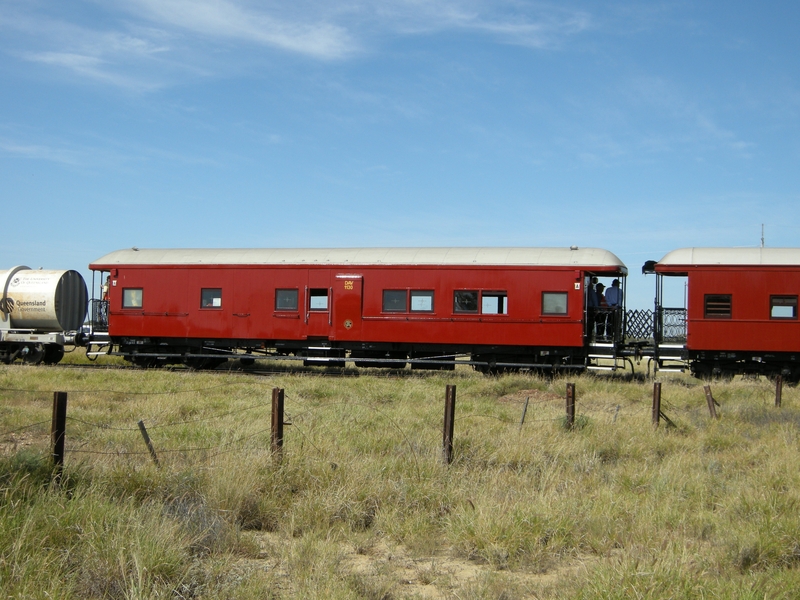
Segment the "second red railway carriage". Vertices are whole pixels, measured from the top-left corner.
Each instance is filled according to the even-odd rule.
[[[592,277],[619,278],[624,283],[627,269],[620,259],[606,249],[574,248],[370,248],[348,249],[134,249],[114,251],[89,265],[107,283],[108,297],[93,315],[98,322],[106,321],[110,343],[126,358],[144,366],[180,362],[196,366],[210,366],[236,352],[236,357],[295,356],[311,361],[386,366],[451,366],[454,355],[466,357],[482,371],[525,366],[536,368],[584,368],[599,344],[592,341],[593,315],[587,309],[587,287]],[[619,326],[603,346],[612,349],[623,340]]]
[[[798,296],[800,292],[800,248],[684,248],[670,252],[657,262],[646,264],[644,270],[657,274],[655,355],[661,365],[688,361],[692,371],[698,377],[721,376],[728,377],[737,374],[781,375],[793,381],[800,380],[800,321],[798,317]],[[663,306],[663,281],[665,277],[686,277],[686,309],[673,309]]]

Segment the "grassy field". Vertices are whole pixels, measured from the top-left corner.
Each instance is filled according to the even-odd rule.
[[[591,377],[549,380],[521,374],[487,378],[466,370],[443,374],[379,374],[339,377],[287,373],[261,377],[231,372],[204,372],[0,366],[0,596],[12,598],[325,598],[389,600],[395,598],[509,599],[518,598],[795,598],[800,585],[800,474],[797,467],[800,392],[784,387],[782,408],[774,407],[774,385],[764,379],[711,384],[720,418],[711,420],[701,382],[681,376],[662,379],[662,410],[676,426],[651,426],[652,381]],[[49,436],[53,391],[68,391],[66,462],[61,486],[51,485]],[[271,390],[285,389],[286,420],[284,450],[281,461],[270,454]],[[442,438],[445,386],[457,385],[453,464],[442,464]],[[577,384],[577,420],[573,430],[564,428],[566,382]],[[154,465],[137,425],[142,419],[157,451],[160,467]]]

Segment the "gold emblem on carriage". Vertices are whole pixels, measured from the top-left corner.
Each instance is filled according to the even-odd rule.
[[[344,283],[344,289],[347,290],[353,290],[354,288],[354,282],[351,280],[346,280]]]

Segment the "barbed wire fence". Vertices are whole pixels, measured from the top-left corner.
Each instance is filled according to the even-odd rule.
[[[159,456],[183,456],[198,455],[201,460],[208,461],[223,454],[242,450],[246,444],[260,439],[264,448],[268,438],[270,454],[278,464],[283,458],[284,425],[294,425],[293,434],[321,452],[299,424],[305,415],[346,405],[366,408],[388,419],[390,427],[398,431],[413,458],[419,477],[421,459],[407,431],[386,413],[377,407],[363,403],[346,401],[329,403],[287,415],[285,409],[285,391],[280,388],[273,388],[271,402],[260,401],[232,410],[226,410],[207,416],[151,423],[148,428],[142,418],[134,425],[122,426],[67,414],[67,398],[70,393],[99,394],[103,391],[54,392],[51,419],[40,419],[0,432],[0,446],[5,452],[16,451],[21,442],[20,435],[31,435],[40,439],[40,447],[48,436],[56,483],[60,479],[66,455],[73,455],[121,458],[150,458],[157,466],[161,466]],[[474,419],[491,418],[519,429],[536,424],[561,423],[566,431],[582,427],[582,420],[594,417],[596,421],[615,425],[622,411],[622,404],[609,403],[604,406],[580,401],[575,383],[566,383],[565,395],[561,399],[553,393],[542,399],[526,396],[519,419],[476,413],[456,416],[456,385],[446,386],[444,413],[442,424],[442,460],[447,464],[452,463],[458,434],[454,423]],[[172,429],[195,425],[199,427],[213,421],[233,417],[241,418],[261,412],[257,417],[270,425],[216,444],[198,445],[174,448],[158,447],[149,437],[149,432],[158,431],[162,442]],[[653,383],[653,399],[651,407],[643,402],[635,407],[625,406],[625,417],[643,420],[649,412],[651,425],[656,429],[664,422],[670,427],[676,426],[670,415],[682,414],[697,420],[707,411],[709,419],[720,419],[717,409],[721,405],[713,396],[711,385],[703,386],[706,406],[680,407],[662,400],[662,382]],[[95,431],[129,434],[142,438],[140,450],[132,450],[133,442],[111,449],[88,448],[86,440],[71,444],[67,429],[68,423]],[[777,377],[774,390],[775,407],[782,407],[783,380]],[[0,389],[5,394],[42,394],[46,392],[17,389]],[[126,395],[143,395],[176,394],[172,391],[131,393]],[[182,390],[183,394],[208,392],[211,388],[197,390]],[[561,415],[556,407],[559,401],[565,403]],[[532,419],[528,413],[538,408],[538,415]],[[769,394],[766,389],[760,393],[765,397]]]

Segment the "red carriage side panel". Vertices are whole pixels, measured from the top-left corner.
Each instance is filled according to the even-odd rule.
[[[540,345],[581,347],[584,342],[583,332],[584,296],[581,283],[583,272],[572,269],[547,269],[457,268],[444,270],[427,267],[387,267],[363,268],[363,292],[358,292],[360,281],[353,281],[354,291],[342,290],[348,279],[334,288],[334,308],[339,305],[338,295],[347,294],[352,307],[344,318],[334,309],[336,339],[359,339],[370,342],[475,344],[521,346]],[[345,321],[358,322],[352,319],[363,296],[363,308],[360,338],[354,337],[355,332],[344,328]],[[457,298],[473,299],[474,306],[458,307]]]
[[[187,270],[181,269],[124,267],[115,270],[109,290],[109,334],[113,336],[135,337],[152,335],[155,330],[161,335],[172,337],[185,337],[188,331],[190,311],[186,294],[187,286]]]
[[[241,306],[237,306],[234,282],[235,270],[220,267],[188,269],[186,295],[189,308],[189,325],[186,332],[186,338],[229,338],[234,330],[234,310],[242,310]],[[158,336],[158,330],[153,323],[152,336]]]
[[[800,289],[800,267],[790,266],[721,266],[717,267],[698,267],[689,271],[689,288],[687,348],[691,350],[742,351],[761,352],[800,352],[800,322],[797,317],[797,300]]]
[[[113,253],[91,265],[92,270],[111,271],[112,287],[109,334],[120,344],[146,342],[146,337],[178,347],[205,345],[206,341],[218,347],[247,348],[257,346],[294,349],[323,344],[344,344],[343,348],[358,349],[362,343],[417,350],[426,345],[466,349],[495,348],[586,348],[585,281],[588,275],[625,276],[627,268],[608,251],[592,249],[408,249],[272,250],[132,250]]]

